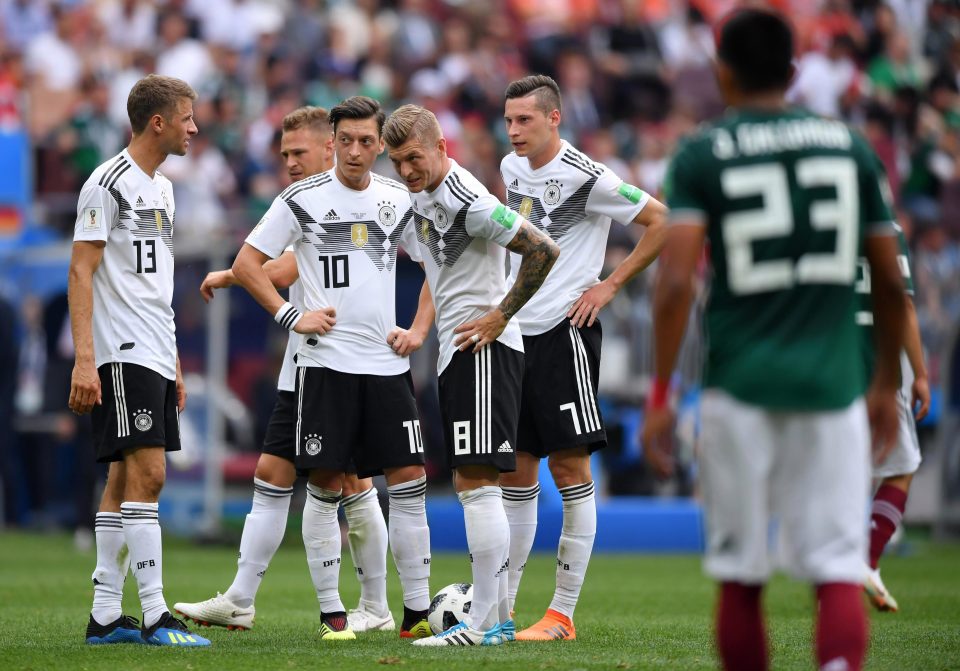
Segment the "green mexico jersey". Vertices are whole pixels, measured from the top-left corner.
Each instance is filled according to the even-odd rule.
[[[858,303],[855,287],[864,238],[873,228],[888,233],[893,218],[882,192],[880,163],[864,140],[841,122],[821,118],[801,110],[767,112],[742,110],[706,126],[684,142],[673,158],[664,187],[673,220],[696,221],[705,225],[713,277],[704,321],[708,345],[703,386],[722,389],[746,403],[783,410],[825,410],[845,407],[864,392],[868,380],[855,315]]]
[[[859,260],[858,277],[856,287],[859,300],[858,309],[855,316],[856,322],[860,328],[863,345],[863,355],[868,376],[872,374],[875,354],[874,345],[872,298],[871,293],[871,278],[869,265],[866,259],[862,256]],[[899,251],[897,259],[907,295],[911,296],[915,293],[909,261],[909,249],[901,227],[895,225],[898,237]]]

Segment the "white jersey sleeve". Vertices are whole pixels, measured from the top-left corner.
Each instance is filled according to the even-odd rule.
[[[399,246],[403,248],[411,259],[417,263],[422,263],[423,259],[417,236],[416,221],[416,217],[410,216],[405,225],[400,237]]]
[[[273,259],[277,258],[285,251],[292,250],[292,246],[300,233],[299,224],[290,207],[282,198],[278,197],[273,202],[271,206],[248,236],[245,242]]]
[[[118,220],[119,213],[116,201],[112,195],[103,187],[90,180],[82,189],[79,197],[77,211],[77,219],[75,223],[74,241],[107,241],[112,228]]]
[[[494,196],[487,192],[478,196],[469,207],[466,219],[466,230],[469,235],[491,240],[504,247],[508,245],[516,235],[521,226],[523,219],[519,214],[503,204]]]
[[[611,170],[602,164],[596,164],[604,170],[590,192],[585,208],[587,215],[594,215],[605,216],[624,225],[631,223],[646,205],[650,197],[646,192],[625,182]]]

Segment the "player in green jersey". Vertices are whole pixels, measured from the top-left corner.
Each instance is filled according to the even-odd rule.
[[[665,186],[672,217],[654,296],[655,377],[643,430],[645,455],[657,471],[668,473],[673,466],[669,442],[673,418],[667,403],[669,381],[687,319],[695,269],[705,241],[710,245],[711,289],[704,323],[709,344],[702,397],[701,480],[707,527],[705,571],[720,583],[717,623],[718,650],[725,669],[766,669],[769,665],[761,604],[762,589],[775,565],[814,585],[818,604],[816,650],[820,668],[860,669],[867,645],[867,623],[861,596],[867,540],[865,520],[870,470],[869,411],[876,457],[884,456],[897,432],[897,358],[903,335],[904,299],[891,214],[882,196],[877,161],[865,142],[841,123],[787,108],[783,97],[792,77],[793,33],[785,18],[768,11],[742,8],[725,20],[718,32],[716,76],[731,113],[690,137],[674,155]],[[855,320],[857,259],[863,253],[872,269],[877,356],[873,382],[865,403],[863,398],[868,382]],[[778,557],[767,549],[772,521],[778,522]]]
[[[873,467],[873,479],[878,484],[872,500],[870,524],[869,566],[863,587],[873,606],[882,611],[898,612],[898,604],[882,581],[878,564],[883,551],[902,520],[912,479],[921,462],[921,456],[915,422],[923,419],[929,411],[930,391],[917,318],[912,299],[908,298],[904,345],[900,363],[902,379],[897,399],[900,420],[896,443],[888,458]],[[867,366],[873,367],[873,316],[871,299],[871,274],[866,259],[861,258],[857,286],[860,302],[855,321],[861,329]],[[910,268],[908,247],[902,229],[897,226],[899,253],[897,258],[907,296],[913,297],[914,289]]]

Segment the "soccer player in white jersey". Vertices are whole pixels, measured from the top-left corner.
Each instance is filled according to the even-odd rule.
[[[604,165],[594,162],[560,138],[561,96],[557,83],[546,75],[531,75],[510,83],[506,90],[504,115],[508,137],[515,150],[501,161],[501,173],[507,188],[507,204],[556,242],[563,253],[541,288],[515,316],[524,339],[525,365],[517,443],[517,471],[501,476],[504,505],[510,525],[510,602],[513,609],[522,573],[532,547],[537,525],[539,459],[545,458],[563,501],[563,523],[559,543],[554,597],[541,621],[517,633],[517,641],[569,640],[577,637],[572,616],[581,591],[596,532],[596,504],[589,455],[607,444],[597,396],[602,332],[598,314],[622,286],[654,261],[665,240],[665,206],[639,189],[623,181]],[[598,277],[603,265],[609,228],[612,220],[625,224],[634,223],[647,228],[634,249],[602,283]],[[518,259],[512,258],[510,277],[515,279]]]
[[[295,355],[300,339],[299,333],[290,332],[278,383],[277,401],[269,422],[262,453],[255,472],[253,509],[245,521],[236,576],[227,591],[203,602],[174,604],[178,613],[203,624],[223,626],[229,629],[250,629],[254,622],[254,600],[262,578],[283,537],[296,475],[294,463],[295,393]],[[349,528],[349,544],[361,589],[359,606],[347,614],[352,631],[394,630],[395,624],[386,599],[386,558],[389,532],[371,478],[358,479],[353,472],[344,477],[342,506]],[[291,180],[295,182],[333,168],[333,134],[324,108],[308,106],[292,111],[282,122],[281,153]],[[268,261],[264,267],[275,288],[289,288],[291,304],[302,308],[302,291],[292,248],[288,248],[278,259]],[[199,290],[206,301],[212,300],[214,290],[237,284],[232,269],[208,272]],[[409,350],[397,351],[405,357]]]
[[[297,353],[295,460],[297,469],[310,472],[302,534],[321,612],[321,640],[354,639],[339,593],[340,537],[337,513],[344,473],[354,465],[360,478],[385,473],[390,504],[390,542],[404,591],[404,619],[400,634],[411,638],[430,634],[425,615],[429,604],[429,533],[426,521],[422,440],[407,360],[397,349],[413,351],[424,339],[434,312],[425,283],[418,311],[410,331],[395,327],[395,275],[398,245],[413,246],[409,195],[401,184],[369,172],[384,146],[381,137],[384,116],[377,101],[358,95],[339,104],[330,111],[337,160],[335,168],[292,185],[275,200],[239,253],[232,269],[238,280],[285,327],[303,334]],[[262,266],[268,258],[279,257],[288,245],[293,245],[307,313],[282,300]]]
[[[169,154],[184,155],[198,130],[193,119],[194,91],[184,81],[150,74],[136,83],[128,96],[127,108],[133,135],[128,147],[96,169],[80,192],[67,291],[77,360],[72,375],[69,408],[79,415],[91,412],[98,461],[111,464],[96,520],[97,565],[93,575],[94,599],[86,634],[87,644],[132,642],[187,647],[210,645],[209,641],[192,633],[168,611],[163,594],[161,533],[158,517],[158,498],[165,479],[165,451],[180,450],[179,417],[187,399],[177,354],[172,305],[174,260],[172,239],[175,217],[172,185],[157,169]],[[134,571],[143,613],[143,624],[121,613],[123,585],[128,568]]]
[[[419,253],[435,303],[440,351],[438,364],[440,404],[449,466],[453,467],[455,488],[463,507],[473,575],[473,597],[467,621],[435,636],[417,641],[415,645],[497,645],[516,636],[508,601],[509,528],[499,486],[500,473],[514,470],[523,357],[522,335],[513,316],[538,291],[559,256],[559,248],[547,236],[491,195],[483,185],[446,154],[446,144],[435,115],[422,107],[406,104],[391,115],[383,131],[390,159],[411,192]],[[504,274],[505,248],[521,256],[514,284],[508,289]]]

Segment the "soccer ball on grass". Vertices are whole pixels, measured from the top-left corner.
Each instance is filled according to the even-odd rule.
[[[466,583],[454,583],[443,588],[435,595],[430,605],[428,613],[428,622],[434,634],[438,634],[460,623],[469,612],[472,600],[473,588],[472,584]]]

